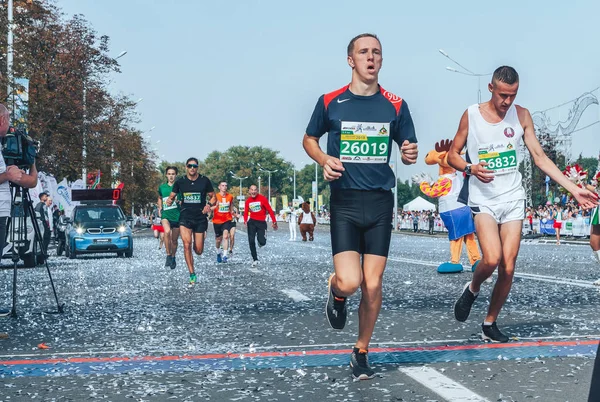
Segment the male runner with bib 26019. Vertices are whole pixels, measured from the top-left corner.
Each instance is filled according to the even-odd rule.
[[[468,204],[474,214],[476,230],[483,257],[477,266],[471,282],[467,283],[454,307],[455,318],[459,321],[466,321],[483,282],[498,268],[498,277],[492,295],[487,315],[482,325],[482,339],[494,342],[506,342],[510,339],[497,328],[496,319],[511,289],[516,261],[520,246],[522,223],[525,217],[525,193],[522,183],[522,177],[518,169],[520,144],[523,140],[537,166],[553,180],[568,190],[584,208],[590,208],[597,204],[595,195],[589,191],[578,187],[566,178],[556,166],[545,154],[536,137],[531,116],[527,109],[513,104],[519,88],[519,76],[512,67],[500,66],[494,73],[488,88],[492,98],[487,102],[470,106],[463,114],[447,160],[451,166],[467,174]],[[467,162],[460,155],[466,144]]]
[[[418,154],[413,122],[406,102],[401,98],[383,89],[378,83],[378,74],[382,65],[382,50],[380,40],[373,34],[363,34],[351,39],[347,49],[347,61],[352,70],[351,84],[320,97],[307,127],[303,142],[307,154],[322,166],[324,179],[330,182],[331,237],[334,271],[329,280],[326,316],[329,323],[334,329],[342,329],[347,321],[346,299],[361,288],[362,294],[359,310],[359,335],[350,359],[353,377],[357,379],[371,379],[375,374],[367,362],[368,347],[382,303],[382,279],[388,256],[392,228],[394,173],[388,164],[394,140],[401,148],[403,164],[415,164]],[[327,132],[327,154],[320,149],[319,138]]]

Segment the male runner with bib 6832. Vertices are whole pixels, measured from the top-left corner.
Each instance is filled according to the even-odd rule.
[[[510,339],[497,328],[496,320],[511,288],[521,237],[522,223],[525,217],[525,191],[522,184],[522,176],[518,170],[520,145],[523,140],[537,167],[574,196],[583,208],[590,208],[597,204],[596,196],[592,192],[578,187],[566,178],[556,166],[546,155],[536,137],[531,116],[527,109],[513,104],[519,88],[519,76],[513,67],[501,66],[494,73],[488,88],[491,93],[491,100],[470,106],[463,114],[449,153],[448,161],[451,166],[467,175],[465,183],[468,189],[468,204],[474,215],[476,230],[483,257],[476,268],[471,282],[467,283],[454,307],[455,318],[459,321],[466,321],[483,282],[498,268],[498,276],[492,295],[487,315],[482,325],[482,339],[494,342],[506,342]],[[466,145],[466,161],[459,155]]]

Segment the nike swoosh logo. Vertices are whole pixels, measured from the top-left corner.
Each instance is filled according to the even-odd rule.
[[[341,100],[343,99],[337,99],[337,103],[342,103],[350,100],[350,98],[345,99]]]

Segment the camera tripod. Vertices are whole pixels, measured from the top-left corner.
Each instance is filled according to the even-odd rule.
[[[11,243],[11,248],[10,253],[13,264],[12,303],[12,309],[8,312],[1,312],[0,316],[9,316],[16,317],[17,289],[17,264],[21,258],[19,254],[19,248],[27,246],[27,223],[29,217],[33,226],[34,234],[32,251],[33,257],[33,266],[38,262],[38,257],[35,252],[36,248],[41,251],[57,306],[57,311],[47,313],[63,313],[63,306],[59,302],[47,259],[47,251],[43,245],[42,236],[30,196],[28,189],[15,185],[11,182],[11,216],[7,225],[7,229],[6,234]],[[2,248],[0,252],[2,254],[6,244],[2,244]]]

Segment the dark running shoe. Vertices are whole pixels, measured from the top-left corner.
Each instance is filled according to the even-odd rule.
[[[165,267],[171,267],[172,263],[170,254],[169,256],[168,254],[166,257]]]
[[[351,355],[350,366],[352,369],[352,375],[355,380],[366,380],[374,378],[375,373],[369,365],[368,360],[368,351],[364,349],[361,349],[354,347]]]
[[[171,263],[170,267],[171,269],[175,269],[176,267],[176,258],[175,256],[171,256]]]
[[[335,274],[331,274],[328,281],[328,297],[326,307],[326,316],[327,320],[332,328],[340,330],[344,328],[346,321],[347,315],[346,302],[346,298],[342,298],[334,296],[331,286],[331,280]]]
[[[462,293],[460,297],[456,302],[454,306],[454,313],[456,320],[463,322],[466,321],[470,313],[472,305],[477,297],[469,290],[470,282],[468,282],[465,286]]]
[[[485,341],[489,341],[495,343],[505,343],[509,341],[509,337],[502,333],[498,328],[496,322],[493,322],[492,325],[482,325],[482,339]]]

